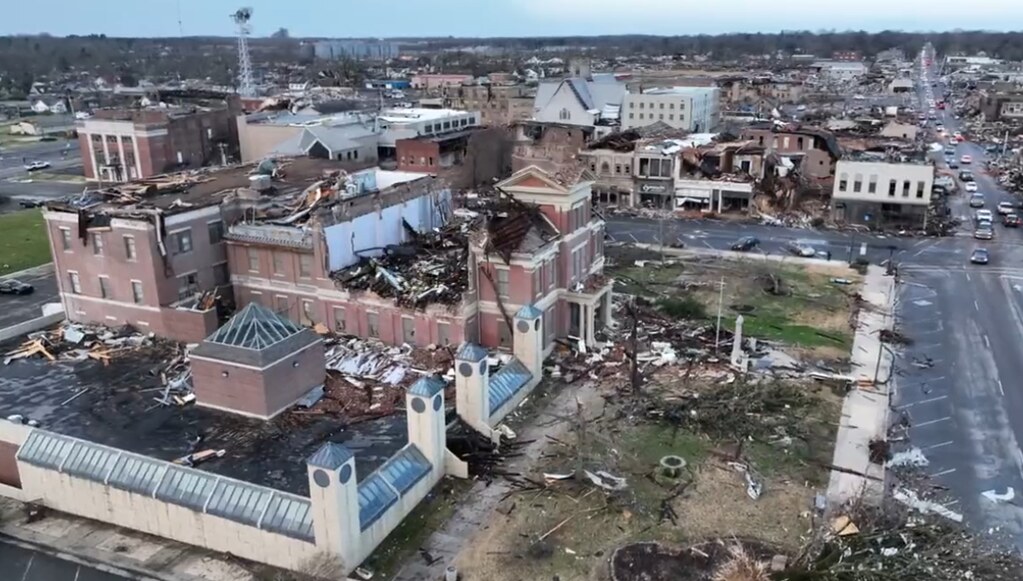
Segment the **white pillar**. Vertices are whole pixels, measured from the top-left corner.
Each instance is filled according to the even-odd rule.
[[[491,410],[489,408],[489,367],[487,361],[487,351],[479,345],[467,342],[463,344],[456,354],[455,363],[456,410],[458,415],[467,423],[475,429],[486,435],[490,434],[489,418]]]
[[[439,376],[431,375],[420,379],[409,388],[406,394],[408,441],[417,447],[430,462],[437,473],[444,474],[446,442],[444,393],[445,383]]]
[[[358,490],[354,455],[344,446],[328,441],[307,460],[314,537],[317,548],[327,554],[337,556],[346,575],[359,565],[362,556]]]
[[[533,305],[526,305],[519,310],[515,317],[513,343],[513,354],[533,375],[532,385],[538,383],[542,375],[542,362],[543,358],[542,341],[542,312]],[[585,319],[585,310],[580,313]]]
[[[102,139],[104,155],[104,165],[109,165],[110,161],[110,154],[108,141],[108,137],[106,134],[102,134]]]
[[[92,136],[92,134],[86,134],[84,137],[88,143],[89,161],[91,165],[93,173],[93,180],[101,180],[101,178],[96,160],[96,154]]]
[[[125,160],[123,139],[122,135],[117,137],[119,155],[119,159],[121,170],[121,181],[128,181],[128,173],[127,168],[125,165]]]
[[[136,166],[136,177],[140,179],[143,177],[142,171],[141,160],[139,152],[137,137],[133,134],[131,137],[133,149],[135,168]]]

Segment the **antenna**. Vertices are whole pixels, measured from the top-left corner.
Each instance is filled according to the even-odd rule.
[[[179,30],[179,36],[184,37],[183,30],[183,26],[181,12],[181,4],[180,0],[177,0],[177,18]]]
[[[238,58],[239,62],[238,83],[238,92],[242,97],[256,97],[251,62],[247,40],[252,31],[250,21],[252,14],[252,8],[244,7],[237,10],[231,17],[237,26],[238,40]]]

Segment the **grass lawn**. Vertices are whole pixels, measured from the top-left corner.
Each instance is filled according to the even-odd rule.
[[[33,209],[0,215],[0,276],[43,264],[51,261],[51,253],[44,222],[41,211]]]

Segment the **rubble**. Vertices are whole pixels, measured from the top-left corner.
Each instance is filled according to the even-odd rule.
[[[66,322],[53,329],[28,334],[28,339],[17,348],[5,354],[4,364],[8,365],[16,360],[40,355],[50,361],[81,361],[92,359],[108,364],[112,357],[120,353],[149,345],[153,342],[153,334],[144,335],[129,327],[114,329]]]

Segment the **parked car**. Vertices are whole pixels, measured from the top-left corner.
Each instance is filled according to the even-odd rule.
[[[741,238],[732,244],[730,248],[734,251],[749,251],[759,246],[760,241],[755,237],[747,236]]]
[[[30,294],[34,292],[34,287],[30,284],[21,281],[16,279],[4,279],[0,281],[0,294],[25,295]]]
[[[812,257],[816,256],[816,250],[812,247],[808,245],[795,242],[788,242],[784,245],[784,249],[791,254],[802,257]]]
[[[32,161],[25,165],[25,170],[30,172],[45,169],[50,167],[50,163],[45,161]]]
[[[990,260],[990,256],[988,250],[984,248],[976,248],[972,253],[970,258],[970,262],[974,264],[988,264]]]
[[[1021,223],[1021,219],[1016,213],[1011,213],[1004,216],[1002,222],[1004,227],[1010,227],[1015,228],[1020,227]]]
[[[1013,213],[1015,209],[1015,205],[1010,202],[1000,202],[997,207],[997,213],[1000,215],[1005,215]]]
[[[962,155],[960,158],[960,163],[963,165],[968,165],[972,163],[972,156],[968,155]]]

